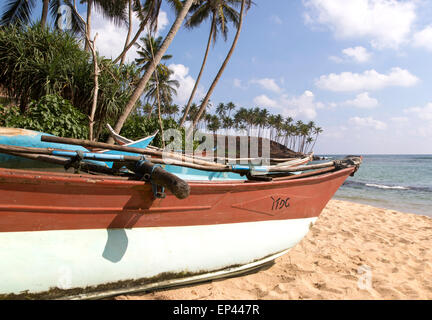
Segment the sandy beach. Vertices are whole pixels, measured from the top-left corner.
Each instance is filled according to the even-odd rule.
[[[253,274],[191,286],[142,294],[118,296],[114,299],[140,299],[144,300],[161,299],[227,299],[394,299],[432,299],[432,218],[415,214],[403,213],[345,201],[331,200],[305,238],[287,254],[277,259],[271,267]]]

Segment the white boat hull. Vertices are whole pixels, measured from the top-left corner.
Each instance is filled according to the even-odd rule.
[[[242,267],[267,262],[265,258],[274,257],[297,244],[307,233],[311,225],[317,218],[311,218],[194,226],[170,227],[156,227],[125,229],[100,229],[20,232],[0,232],[0,297],[52,297],[61,296],[90,298],[148,288],[156,289],[161,286],[173,285],[177,283],[201,281],[216,277],[223,277],[226,273],[242,271]],[[118,285],[113,285],[116,291],[110,291],[110,285],[123,281],[125,285],[123,289],[118,290]]]

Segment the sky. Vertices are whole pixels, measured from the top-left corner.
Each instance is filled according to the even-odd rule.
[[[239,108],[266,107],[271,113],[292,117],[296,120],[313,121],[324,130],[315,146],[315,154],[432,154],[432,1],[424,0],[275,0],[271,1],[255,0],[255,4],[246,14],[238,43],[233,55],[211,98],[213,104],[232,102]],[[167,63],[174,72],[173,77],[181,83],[174,101],[181,106],[186,103],[200,69],[210,26],[210,21],[195,29],[180,29],[167,52],[173,56]],[[93,18],[93,33],[98,32],[96,45],[100,54],[113,58],[121,51],[127,30],[105,20],[96,12]],[[236,29],[230,24],[228,39],[218,38],[210,53],[205,71],[199,86],[196,101],[204,96],[226,55],[231,45]],[[172,8],[163,3],[159,21],[158,35],[165,36],[175,18]],[[136,51],[128,54],[129,62],[136,58]],[[79,7],[84,17],[85,7]]]

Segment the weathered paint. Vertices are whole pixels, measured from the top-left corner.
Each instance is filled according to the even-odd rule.
[[[37,135],[37,133],[38,132],[29,130],[18,128],[14,128],[0,127],[0,136],[9,136],[28,135]]]
[[[150,183],[122,179],[124,178],[0,169],[0,269],[0,293],[5,297],[25,291],[29,294],[56,293],[59,286],[74,289],[75,294],[107,286],[112,290],[115,283],[142,281],[147,283],[160,280],[161,275],[176,277],[182,274],[204,274],[235,265],[244,265],[292,247],[308,232],[310,223],[314,221],[341,184],[356,168],[349,168],[316,176],[285,181],[261,182],[226,181],[212,182],[190,181],[190,197],[180,200],[168,192],[164,199],[154,199]]]
[[[197,274],[203,274],[235,265],[244,265],[294,246],[309,231],[309,225],[315,218],[197,226],[152,228],[75,230],[24,232],[0,232],[0,294],[19,294],[26,291],[28,295],[51,291],[55,288],[60,289],[71,289],[83,292],[86,287],[96,288],[100,285],[122,281],[136,282],[148,280],[156,281],[167,280]],[[59,297],[65,293],[58,292]]]
[[[49,148],[88,152],[89,150],[81,146],[53,143],[41,141],[41,135],[52,135],[41,132],[25,129],[0,127],[0,144],[17,146],[41,148]],[[37,166],[37,162],[24,158],[0,153],[0,166],[5,166],[13,164],[17,167],[23,168],[28,167]],[[126,146],[145,149],[155,136],[152,135],[125,145]],[[138,155],[112,150],[103,150],[98,152],[101,154],[118,155],[122,154],[125,155]],[[107,165],[112,168],[112,162],[91,161],[92,163],[96,163],[104,166]]]
[[[219,181],[215,182],[189,181],[190,193],[188,198],[180,200],[167,190],[165,199],[154,199],[150,183],[110,177],[26,171],[20,170],[0,169],[0,232],[113,228],[154,227],[222,224],[255,221],[278,220],[316,217],[346,178],[355,169],[349,168],[337,172],[293,180],[269,182]]]

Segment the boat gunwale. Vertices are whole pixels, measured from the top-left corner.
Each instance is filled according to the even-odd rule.
[[[63,183],[67,182],[81,184],[94,184],[106,186],[125,187],[125,188],[141,186],[150,186],[150,183],[142,181],[132,180],[123,177],[99,176],[88,174],[80,174],[40,171],[32,171],[20,169],[12,169],[0,168],[0,182],[5,179],[15,178],[25,180],[36,179],[48,182],[59,182]],[[271,181],[263,181],[233,180],[215,181],[199,180],[187,181],[190,187],[197,188],[210,186],[215,187],[215,189],[239,187],[246,189],[257,187],[266,188],[279,187],[285,185],[293,185],[315,183],[344,175],[348,175],[353,173],[356,167],[349,167],[333,171],[324,173],[313,176],[289,180]]]

